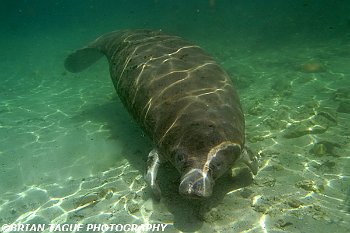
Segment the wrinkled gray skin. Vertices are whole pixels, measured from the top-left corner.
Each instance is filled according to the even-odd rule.
[[[159,31],[141,30],[126,30],[108,33],[100,37],[92,43],[68,56],[65,62],[66,69],[72,72],[79,72],[91,65],[104,54],[108,59],[110,67],[110,74],[115,88],[124,105],[129,112],[153,141],[156,148],[149,153],[148,168],[146,175],[146,180],[153,190],[156,196],[160,197],[160,191],[156,181],[157,170],[161,162],[170,161],[181,174],[181,181],[179,187],[179,194],[189,198],[199,198],[211,196],[215,180],[231,169],[243,153],[245,124],[239,98],[227,73],[222,70],[218,64],[199,47],[178,37],[166,35]],[[255,174],[256,168],[248,157],[243,155],[243,160]]]

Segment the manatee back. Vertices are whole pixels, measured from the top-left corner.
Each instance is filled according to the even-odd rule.
[[[109,62],[111,78],[120,98],[127,109],[158,147],[160,151],[165,153],[171,151],[173,147],[183,146],[199,153],[205,154],[214,146],[219,144],[223,141],[229,141],[237,143],[243,148],[244,142],[244,119],[239,98],[229,77],[214,60],[199,47],[176,36],[166,35],[159,31],[141,30],[128,30],[109,33],[102,36],[88,46],[73,53],[66,59],[65,66],[69,71],[78,72],[84,69],[99,59],[102,54],[106,55]]]
[[[173,149],[169,148],[183,145],[191,150],[205,154],[207,150],[223,141],[231,141],[243,146],[244,142],[244,119],[239,98],[228,75],[216,62],[213,58],[206,53],[198,46],[179,37],[164,34],[158,31],[137,30],[139,31],[125,31],[114,45],[110,44],[103,49],[109,60],[111,77],[118,94],[125,106],[146,132],[150,136],[161,151],[165,153]]]

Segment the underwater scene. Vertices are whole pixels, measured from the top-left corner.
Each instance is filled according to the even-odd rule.
[[[229,232],[274,233],[281,232],[350,232],[350,1],[306,0],[285,1],[273,0],[76,0],[1,0],[0,21],[0,232],[198,232],[202,233]],[[163,141],[179,150],[179,136],[190,148],[198,146],[197,151],[209,146],[215,135],[210,133],[197,141],[194,130],[186,125],[196,121],[192,115],[211,122],[219,135],[230,130],[226,121],[216,121],[207,115],[191,114],[200,109],[207,106],[215,117],[227,116],[232,123],[244,129],[233,134],[239,142],[210,150],[209,154],[175,156],[168,147],[161,149]],[[151,104],[158,94],[148,86],[169,62],[163,78],[182,73],[181,80],[161,79],[157,87],[163,94],[198,72],[215,78],[183,85],[180,94],[190,89],[198,94],[186,99],[190,114],[185,123],[181,124],[169,120],[186,114],[177,108],[181,95],[175,95],[161,109]],[[193,182],[187,182],[193,174],[183,174],[177,165],[204,160],[205,165],[200,173],[215,177]],[[136,79],[137,86],[124,86],[118,95],[115,88],[122,84],[117,80],[122,74],[124,79]],[[154,47],[148,45],[150,37],[135,35],[136,29],[152,30]],[[204,191],[192,196],[181,187],[184,182]],[[99,37],[109,32],[129,29],[127,36],[117,37]],[[225,92],[225,87],[233,92],[233,102],[215,96]],[[240,110],[239,101],[244,115],[230,116],[224,107]],[[166,46],[157,40],[162,37],[170,38],[166,45],[175,49],[173,53],[166,52]],[[224,154],[229,150],[231,155],[214,166],[210,163]],[[183,53],[180,65],[173,64],[173,55]],[[134,119],[146,115],[159,117],[152,121]],[[169,127],[157,134],[158,122],[163,122]],[[147,106],[139,108],[133,102],[148,100]],[[248,157],[256,166],[257,172],[243,159]],[[205,105],[189,105],[205,97]],[[172,131],[180,132],[178,137],[168,138]],[[154,66],[149,63],[159,58],[160,64]],[[233,162],[231,153],[242,157]],[[142,57],[146,62],[137,62],[139,52]],[[126,97],[137,91],[131,102]],[[203,93],[202,84],[212,91]],[[149,128],[157,132],[150,137]],[[230,80],[222,81],[227,73]],[[208,193],[206,185],[213,187]],[[175,71],[176,66],[185,68]],[[215,166],[219,175],[213,173]],[[216,86],[225,83],[222,89]]]

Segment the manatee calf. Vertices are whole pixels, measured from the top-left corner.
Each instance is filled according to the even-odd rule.
[[[160,197],[160,191],[156,181],[158,167],[163,162],[170,161],[181,174],[181,181],[179,187],[179,193],[185,197],[194,198],[209,197],[212,193],[215,180],[230,170],[239,159],[246,163],[253,173],[257,171],[256,161],[245,152],[244,148],[245,122],[239,98],[227,73],[208,55],[199,47],[176,36],[166,35],[160,31],[144,30],[125,30],[113,32],[103,35],[87,46],[72,53],[65,59],[65,68],[71,72],[79,72],[88,67],[104,55],[109,59],[110,73],[115,88],[123,104],[149,137],[153,140],[154,149],[149,153],[146,180],[156,196]]]

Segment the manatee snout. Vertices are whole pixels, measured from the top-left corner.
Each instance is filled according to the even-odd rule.
[[[191,156],[186,156],[192,159],[192,161],[197,161],[197,163],[193,163],[192,166],[188,167],[182,176],[179,188],[179,193],[183,196],[187,198],[196,198],[198,199],[208,197],[212,195],[215,180],[231,169],[241,153],[241,148],[238,144],[230,142],[224,142],[214,147],[213,147],[205,157],[207,159],[199,159],[199,157],[191,158]],[[182,170],[178,163],[177,166]],[[181,164],[186,164],[186,162],[180,163]]]
[[[212,195],[213,188],[214,184],[214,180],[200,169],[193,169],[183,175],[181,179],[181,182],[179,188],[179,193],[183,196],[187,198],[198,199],[208,197]]]

